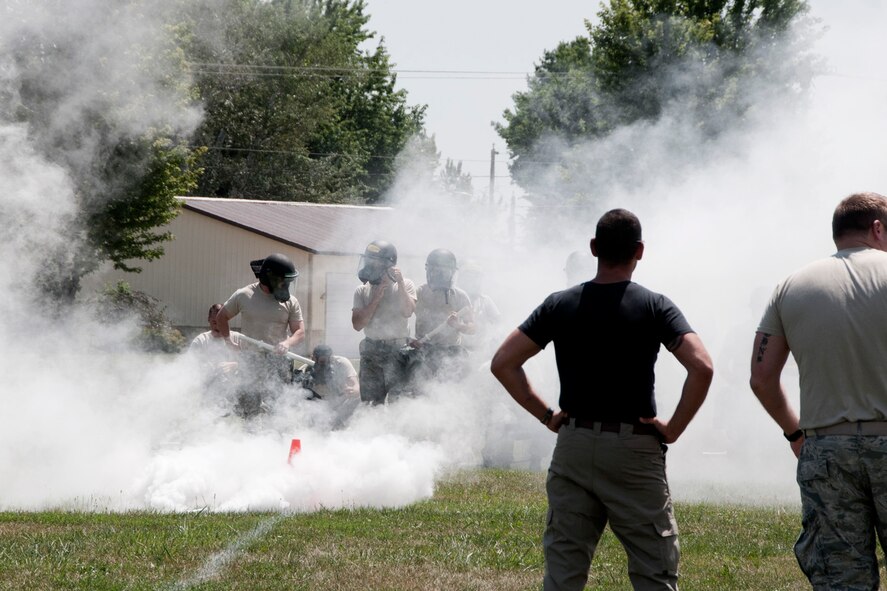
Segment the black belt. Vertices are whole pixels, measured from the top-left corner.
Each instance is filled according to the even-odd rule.
[[[628,424],[631,428],[629,432],[636,435],[652,435],[657,437],[661,437],[661,433],[654,425],[637,422],[624,423],[618,422],[606,422],[596,421],[578,418],[571,418],[570,421],[575,428],[597,429],[602,432],[612,432],[621,433],[624,425]]]
[[[410,338],[404,337],[400,338],[388,339],[376,339],[366,338],[365,340],[368,344],[372,345],[393,346],[400,346],[408,343]]]

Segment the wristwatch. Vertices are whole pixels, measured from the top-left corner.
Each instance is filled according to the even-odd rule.
[[[790,434],[783,433],[784,437],[790,442],[795,442],[801,438],[804,434],[803,430],[799,429],[794,432]]]
[[[553,416],[554,412],[552,408],[549,407],[546,411],[542,418],[540,420],[541,423],[547,425]]]

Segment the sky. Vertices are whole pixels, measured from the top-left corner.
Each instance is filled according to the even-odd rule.
[[[522,195],[521,189],[510,183],[507,170],[507,148],[492,126],[492,122],[503,122],[502,113],[513,105],[512,94],[526,89],[526,78],[546,50],[554,49],[558,43],[586,34],[585,21],[597,22],[598,1],[564,0],[551,4],[525,0],[514,1],[498,0],[452,0],[446,3],[409,0],[368,0],[366,11],[370,16],[369,28],[382,37],[398,71],[417,70],[426,72],[403,72],[398,75],[398,86],[408,91],[410,104],[427,104],[426,130],[435,136],[441,157],[463,162],[463,170],[472,174],[476,194],[488,194],[491,148],[496,147],[496,193],[500,196]],[[872,57],[872,37],[854,32],[866,30],[861,23],[883,22],[887,4],[878,0],[854,0],[850,2],[811,1],[812,12],[829,29],[819,43],[819,49],[828,55],[830,67],[848,78],[840,78],[839,83],[864,90]],[[495,72],[488,74],[431,74],[429,70],[455,72]],[[832,85],[836,80],[820,80],[821,85]]]
[[[552,49],[561,41],[568,40],[585,33],[584,20],[596,18],[596,2],[573,0],[558,1],[556,10],[541,2],[490,0],[485,1],[455,0],[446,3],[402,0],[368,0],[366,13],[370,15],[369,28],[383,38],[397,70],[463,72],[450,74],[407,72],[398,74],[399,87],[408,90],[410,104],[427,104],[426,129],[434,135],[443,158],[463,162],[463,171],[470,173],[475,181],[475,191],[485,195],[489,186],[491,148],[496,145],[496,176],[507,176],[507,152],[504,142],[493,129],[492,122],[503,122],[502,112],[512,104],[511,95],[526,88],[526,77],[545,50]],[[509,178],[496,178],[496,193],[510,198],[513,190]],[[487,74],[469,74],[465,72],[491,72]]]

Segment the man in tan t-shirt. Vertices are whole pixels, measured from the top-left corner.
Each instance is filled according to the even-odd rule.
[[[421,363],[416,374],[417,387],[421,388],[421,382],[436,379],[447,381],[464,377],[467,370],[467,351],[462,345],[462,334],[474,334],[474,323],[471,302],[466,292],[454,285],[457,262],[455,255],[447,249],[434,249],[426,258],[426,282],[417,290],[416,319],[416,339],[410,344],[421,352]]]
[[[751,363],[751,387],[771,417],[778,423],[798,458],[797,475],[802,500],[803,530],[794,547],[798,562],[814,589],[879,589],[876,539],[887,539],[887,375],[887,197],[874,193],[859,193],[844,199],[835,210],[831,226],[837,253],[802,268],[777,286],[758,328]],[[794,411],[779,380],[790,351],[797,362],[800,378],[800,418]]]
[[[189,345],[188,352],[198,358],[205,369],[211,373],[210,378],[215,379],[222,375],[229,374],[236,371],[240,354],[239,342],[240,333],[233,331],[229,331],[229,338],[223,337],[219,331],[217,317],[222,305],[217,303],[212,305],[209,310],[207,319],[210,330],[197,335]]]
[[[397,265],[397,251],[394,245],[386,241],[374,241],[368,245],[359,265],[358,278],[364,283],[355,290],[353,303],[352,320],[353,328],[357,331],[363,330],[365,337],[360,346],[360,394],[363,401],[378,404],[384,403],[388,395],[399,393],[407,382],[407,371],[401,351],[410,338],[408,322],[416,307],[416,290],[412,281],[403,277]]]
[[[265,258],[251,262],[251,267],[259,281],[239,289],[227,300],[217,316],[219,331],[224,338],[230,337],[229,320],[240,314],[242,318],[241,333],[248,337],[262,341],[275,347],[276,356],[263,355],[257,352],[252,355],[257,372],[267,371],[285,381],[291,378],[292,363],[282,356],[304,339],[305,331],[301,309],[298,300],[290,292],[290,287],[299,274],[292,261],[283,254],[272,254]]]

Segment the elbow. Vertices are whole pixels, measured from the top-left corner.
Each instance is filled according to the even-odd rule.
[[[749,385],[752,391],[756,396],[760,397],[762,393],[767,390],[769,381],[763,376],[757,374],[753,372],[751,376],[749,381]]]
[[[703,359],[694,365],[690,371],[691,374],[698,383],[705,384],[707,388],[712,382],[714,374],[714,369],[711,361],[707,359]]]
[[[705,381],[710,384],[713,378],[714,374],[714,368],[712,362],[707,359],[700,369],[700,374]]]
[[[507,369],[505,364],[501,355],[497,352],[492,359],[490,365],[490,370],[493,375],[500,381],[502,380],[502,376],[506,373]]]

